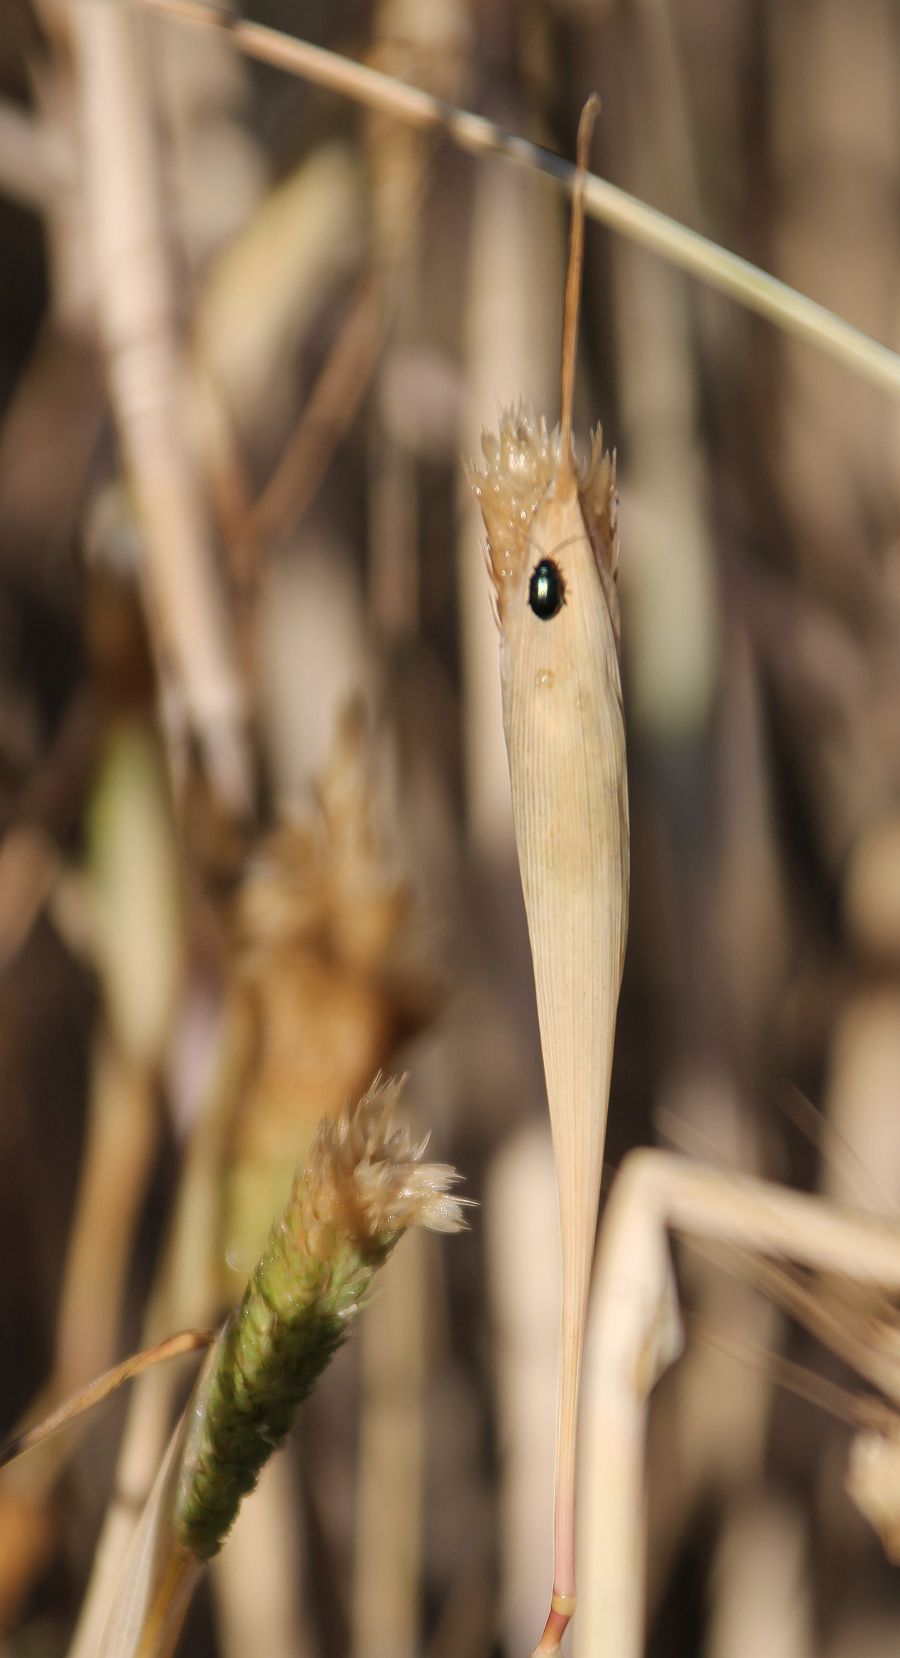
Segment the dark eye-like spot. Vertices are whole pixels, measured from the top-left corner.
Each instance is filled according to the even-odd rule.
[[[557,614],[565,600],[565,588],[562,575],[556,563],[552,559],[542,558],[532,572],[529,585],[528,603],[532,611],[539,619],[548,620]]]

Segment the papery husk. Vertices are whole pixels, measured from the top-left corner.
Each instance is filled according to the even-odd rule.
[[[521,408],[502,417],[499,437],[483,440],[486,469],[469,473],[484,518],[500,628],[502,697],[518,854],[533,959],[539,1019],[559,1185],[563,1282],[553,1607],[543,1650],[553,1651],[574,1607],[574,1497],[577,1400],[587,1294],[597,1217],[617,1006],[626,937],[629,873],[627,778],[617,640],[615,487],[614,464],[596,433],[588,467],[577,468],[561,434]],[[542,556],[555,561],[564,597],[558,612],[547,620],[535,614],[529,604],[530,577]]]

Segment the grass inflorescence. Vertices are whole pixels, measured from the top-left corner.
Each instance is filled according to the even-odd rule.
[[[399,1083],[375,1084],[357,1105],[319,1127],[309,1157],[240,1302],[228,1318],[201,1374],[193,1400],[178,1485],[174,1523],[178,1542],[205,1560],[218,1552],[236,1516],[242,1497],[254,1487],[266,1459],[287,1435],[296,1411],[345,1339],[372,1280],[406,1230],[415,1225],[450,1233],[462,1227],[462,1201],[448,1192],[457,1175],[448,1165],[422,1162],[426,1143],[414,1143],[409,1127],[396,1121]]]

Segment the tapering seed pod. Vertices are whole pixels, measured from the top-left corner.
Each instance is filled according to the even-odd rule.
[[[554,1651],[574,1608],[574,1507],[576,1414],[589,1277],[594,1245],[617,1007],[626,937],[629,872],[627,784],[618,645],[615,467],[597,429],[586,469],[576,464],[570,438],[571,389],[581,252],[580,208],[576,189],[566,309],[562,427],[552,432],[524,408],[503,415],[498,438],[484,436],[485,469],[468,472],[484,518],[500,635],[502,696],[517,848],[533,959],[538,1013],[559,1184],[563,1280],[553,1598],[540,1652]],[[587,110],[579,136],[579,163],[582,169],[593,110]]]

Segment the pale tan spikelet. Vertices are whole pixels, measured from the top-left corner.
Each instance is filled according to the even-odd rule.
[[[483,433],[482,450],[486,466],[467,465],[466,472],[483,515],[487,537],[488,567],[493,580],[501,622],[511,594],[527,602],[527,582],[537,561],[554,550],[544,545],[538,532],[540,511],[570,492],[573,479],[579,509],[594,555],[618,638],[618,603],[614,586],[618,554],[616,527],[615,457],[603,449],[602,427],[591,434],[591,453],[587,468],[571,467],[564,453],[560,426],[549,431],[546,422],[523,404],[502,413],[498,435]]]
[[[482,451],[486,466],[482,472],[473,463],[466,466],[467,476],[480,506],[487,534],[488,566],[493,579],[501,620],[507,597],[507,584],[519,580],[530,556],[529,535],[534,516],[553,480],[559,463],[559,431],[549,434],[545,422],[524,405],[502,413],[498,437],[485,431],[482,436]]]
[[[451,1195],[449,1189],[460,1177],[450,1165],[422,1162],[428,1139],[415,1142],[408,1122],[397,1118],[396,1109],[403,1086],[402,1080],[377,1080],[357,1105],[345,1107],[337,1119],[322,1121],[311,1148],[304,1178],[307,1189],[304,1217],[325,1234],[339,1225],[345,1235],[363,1244],[379,1245],[415,1225],[450,1234],[464,1227],[464,1201]],[[321,1243],[315,1249],[308,1238],[310,1252],[322,1256],[327,1246]]]

